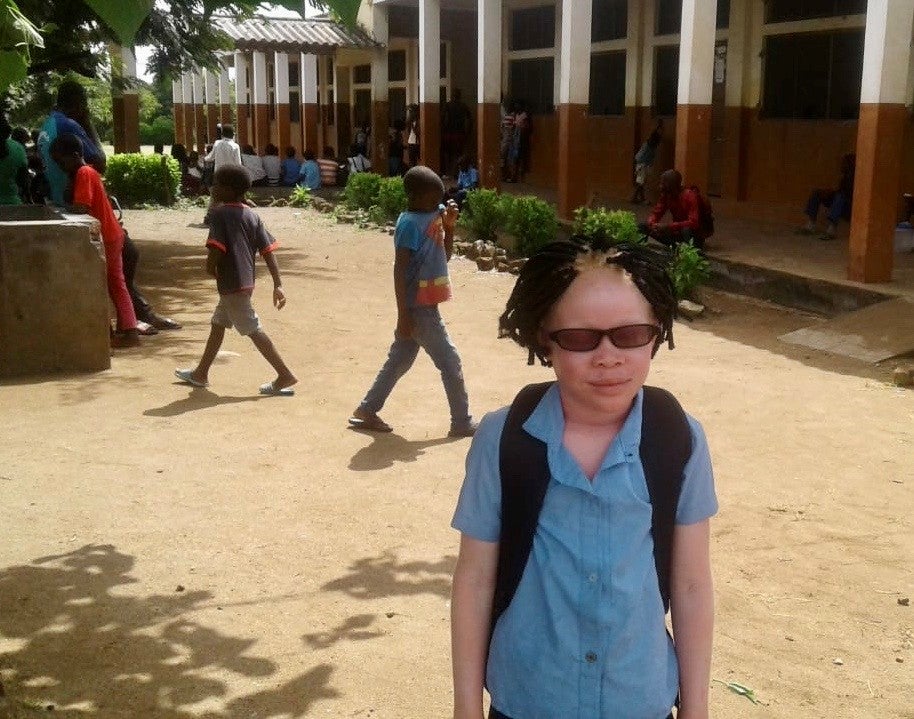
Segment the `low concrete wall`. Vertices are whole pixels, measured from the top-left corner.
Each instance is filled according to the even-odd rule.
[[[110,330],[104,254],[94,219],[80,216],[63,216],[41,207],[0,208],[0,377],[67,371],[98,371],[110,368]]]

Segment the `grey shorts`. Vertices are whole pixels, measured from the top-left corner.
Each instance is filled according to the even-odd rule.
[[[259,318],[253,308],[250,295],[245,292],[241,292],[225,295],[220,295],[220,299],[211,319],[211,324],[229,329],[233,327],[243,336],[248,336],[261,329]]]

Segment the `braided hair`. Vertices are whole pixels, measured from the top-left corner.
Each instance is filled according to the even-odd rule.
[[[533,364],[536,356],[543,365],[549,365],[548,348],[541,346],[540,331],[546,317],[584,267],[616,266],[626,273],[650,305],[660,325],[660,332],[654,344],[652,357],[663,342],[667,342],[670,349],[674,348],[672,328],[677,306],[672,281],[666,269],[666,260],[663,254],[644,245],[623,243],[612,245],[600,240],[591,240],[579,235],[567,241],[558,241],[548,244],[530,258],[522,269],[499,322],[499,337],[508,337],[529,351],[528,364]]]

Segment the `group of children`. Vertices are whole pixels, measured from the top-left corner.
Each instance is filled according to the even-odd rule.
[[[453,525],[461,534],[452,598],[454,716],[460,719],[483,719],[483,688],[491,695],[490,719],[542,719],[558,717],[666,719],[678,705],[678,719],[707,718],[714,598],[709,555],[709,519],[717,510],[709,451],[701,426],[667,394],[644,386],[653,357],[664,343],[673,348],[674,290],[662,256],[643,246],[605,246],[579,238],[547,245],[525,263],[499,322],[499,331],[555,369],[555,383],[525,388],[511,406],[486,415],[479,424],[471,417],[460,358],[447,332],[438,306],[452,297],[448,271],[458,210],[435,172],[416,165],[403,176],[409,207],[398,219],[394,237],[394,295],[398,318],[387,360],[348,422],[352,428],[374,432],[393,431],[378,413],[422,348],[440,370],[450,410],[450,437],[473,437]],[[251,181],[243,167],[230,162],[215,171],[205,270],[215,278],[218,296],[204,353],[195,368],[174,371],[180,382],[206,388],[210,367],[230,327],[249,338],[276,371],[276,378],[260,387],[262,394],[289,396],[297,381],[262,328],[251,301],[256,253],[262,254],[273,280],[272,302],[280,310],[287,303],[274,253],[277,244],[257,215],[242,201]],[[64,133],[53,142],[52,156],[71,179],[74,199],[101,219],[111,274],[118,267],[116,223],[97,171],[84,163],[80,139]],[[120,315],[129,313],[125,292],[112,293]],[[681,445],[679,460],[668,459],[674,445]],[[665,614],[672,613],[672,636],[666,631]]]

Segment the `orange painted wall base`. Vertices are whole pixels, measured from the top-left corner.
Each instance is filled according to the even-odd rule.
[[[480,103],[477,107],[477,139],[478,169],[482,187],[490,189],[499,189],[501,180],[501,166],[500,143],[501,124],[500,107],[498,103]]]
[[[250,142],[250,137],[249,126],[250,122],[248,106],[240,104],[236,106],[237,120],[236,118],[235,137],[238,144],[242,146]]]
[[[441,116],[439,103],[421,103],[419,113],[420,137],[420,163],[429,167],[436,172],[440,172],[441,136]]]
[[[380,101],[373,101],[371,111],[371,125],[372,129],[371,138],[370,159],[373,171],[386,176],[388,172],[388,159],[389,137],[387,129],[390,125],[388,102]]]
[[[864,282],[890,282],[892,277],[897,198],[902,172],[902,159],[898,149],[902,144],[908,111],[904,105],[876,104],[861,104],[858,127],[857,156],[853,208],[850,237],[848,279]]]
[[[710,154],[712,109],[710,105],[679,105],[677,109],[675,167],[682,175],[685,185],[697,185],[705,192],[708,185]]]
[[[280,156],[284,158],[285,149],[291,144],[291,133],[290,106],[287,104],[279,104],[276,108],[276,135],[277,141],[275,143],[280,150]],[[265,150],[261,149],[261,153]]]
[[[217,137],[217,126],[220,122],[219,111],[219,106],[216,104],[209,104],[206,106],[207,122],[207,136],[206,141],[208,145],[214,143]]]
[[[564,218],[571,218],[575,210],[587,202],[586,176],[587,170],[589,146],[587,142],[581,140],[587,136],[588,124],[588,107],[583,104],[566,104],[557,106],[558,122],[558,140],[556,148],[558,159],[558,214]]]
[[[206,139],[207,133],[207,125],[205,109],[205,105],[194,105],[195,133],[195,146],[197,150],[201,155],[205,154]]]
[[[323,149],[318,133],[319,106],[314,103],[302,104],[302,116],[303,120],[302,127],[303,136],[302,141],[302,150],[312,150],[318,158],[323,155]]]
[[[222,125],[229,124],[233,124],[233,119],[232,106],[229,104],[220,104],[219,107],[219,121]]]
[[[255,151],[259,154],[262,154],[267,144],[271,143],[271,131],[270,106],[263,104],[254,104],[254,122],[253,143]]]

